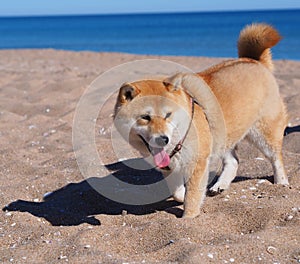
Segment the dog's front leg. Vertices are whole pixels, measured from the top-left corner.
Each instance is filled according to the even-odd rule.
[[[205,198],[209,172],[208,165],[209,162],[208,159],[200,159],[197,163],[193,173],[191,177],[189,179],[186,184],[186,192],[184,202],[184,209],[183,218],[193,218],[199,215],[200,213],[200,207],[204,199]]]

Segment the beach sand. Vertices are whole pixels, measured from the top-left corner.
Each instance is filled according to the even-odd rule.
[[[300,137],[299,127],[300,123],[300,61],[275,61],[275,75],[289,112],[291,129],[284,139],[283,153],[286,170],[290,181],[290,187],[272,185],[272,168],[261,153],[246,142],[241,142],[238,153],[240,162],[238,176],[229,190],[215,197],[207,197],[201,210],[201,215],[193,220],[181,220],[182,206],[171,199],[147,206],[129,206],[108,200],[92,189],[78,169],[72,146],[72,125],[76,105],[90,83],[103,72],[122,63],[138,59],[159,58],[177,62],[198,71],[223,60],[219,58],[142,56],[113,53],[72,52],[49,50],[2,50],[0,54],[0,154],[0,204],[3,210],[0,214],[0,263],[214,263],[300,263]],[[113,99],[108,102],[105,118],[96,125],[96,137],[104,133],[111,122]],[[109,135],[104,143],[96,139],[99,152],[106,154],[104,158],[109,164],[117,161],[109,145]],[[119,176],[130,180],[130,171],[117,163],[110,170],[119,170]]]

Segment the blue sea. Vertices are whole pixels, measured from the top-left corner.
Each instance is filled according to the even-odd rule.
[[[100,15],[66,16],[30,17],[0,17],[0,49],[47,48],[78,51],[84,50],[102,52],[122,52],[138,54],[175,55],[221,57],[237,57],[236,44],[240,30],[247,24],[254,22],[264,22],[269,23],[276,27],[284,38],[273,50],[274,59],[289,59],[300,60],[300,10],[279,10],[274,11],[220,12],[192,13],[143,14],[121,15]]]

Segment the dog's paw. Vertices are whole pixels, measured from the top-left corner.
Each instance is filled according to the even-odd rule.
[[[195,210],[197,211],[190,211],[188,212],[184,211],[182,218],[185,219],[192,219],[198,216],[199,216],[200,212],[200,210]]]
[[[279,177],[276,179],[274,179],[274,184],[280,184],[278,185],[288,186],[289,184],[288,179],[285,177]]]
[[[211,197],[215,196],[222,193],[225,189],[223,189],[219,188],[215,189],[213,187],[208,190],[207,191],[207,195]]]
[[[214,184],[207,192],[207,195],[210,196],[214,196],[219,194],[228,189],[230,185],[230,182],[223,181],[221,180],[220,182],[220,180]]]

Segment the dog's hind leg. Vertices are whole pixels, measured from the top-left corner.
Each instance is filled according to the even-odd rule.
[[[238,159],[236,155],[234,148],[233,150],[228,151],[223,158],[224,168],[218,180],[209,190],[209,195],[213,196],[229,188],[230,185],[233,180],[236,176],[237,171],[238,167]]]
[[[283,163],[282,154],[282,145],[284,130],[286,125],[284,121],[284,116],[280,118],[279,117],[274,120],[266,120],[266,119],[259,121],[255,127],[250,130],[246,138],[252,142],[270,161],[272,165],[274,173],[274,183],[277,184],[289,185],[288,178],[286,175]]]

